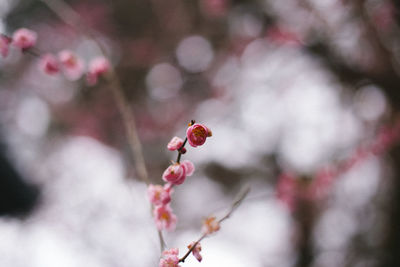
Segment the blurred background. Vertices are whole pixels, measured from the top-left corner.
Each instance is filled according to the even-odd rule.
[[[81,31],[89,26],[107,51],[134,113],[151,181],[160,185],[162,172],[177,155],[165,149],[172,136],[184,137],[187,123],[192,119],[211,127],[213,134],[202,147],[189,148],[183,158],[194,162],[197,172],[174,191],[172,207],[178,218],[177,231],[164,234],[169,247],[179,247],[182,255],[189,243],[199,237],[202,219],[210,214],[224,214],[238,191],[249,184],[252,189],[247,198],[229,220],[223,222],[220,232],[202,242],[203,262],[199,263],[191,256],[182,266],[325,267],[349,266],[353,267],[400,266],[400,151],[396,143],[399,137],[388,129],[398,129],[397,114],[400,108],[400,2],[387,0],[136,0],[132,1],[108,0],[66,1],[83,19],[82,29],[73,28],[60,19],[44,2],[37,0],[0,0],[0,32],[9,35],[17,28],[24,27],[38,32],[37,50],[54,53],[69,48],[87,61],[101,54],[97,45]],[[158,266],[159,243],[146,194],[146,186],[137,177],[122,120],[106,81],[89,88],[83,79],[72,82],[60,76],[50,76],[40,72],[36,56],[12,49],[8,57],[0,60],[0,214],[0,267]]]

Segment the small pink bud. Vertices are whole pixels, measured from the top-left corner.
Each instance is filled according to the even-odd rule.
[[[201,244],[199,243],[197,243],[193,241],[192,243],[191,243],[187,246],[189,250],[193,248],[192,247],[196,244],[196,245],[192,251],[193,256],[200,262],[202,261],[202,256],[200,255],[201,249],[202,251]]]
[[[200,146],[204,144],[206,140],[206,138],[212,135],[210,130],[205,126],[204,125],[196,123],[189,127],[188,128],[186,133],[188,140],[189,144],[194,147]]]
[[[32,47],[36,44],[37,36],[36,32],[30,30],[25,28],[22,28],[15,31],[12,38],[13,42],[14,45],[24,50],[28,49]]]
[[[187,151],[185,147],[184,147],[180,149],[180,152],[181,154],[185,154]]]
[[[59,64],[55,56],[51,54],[46,54],[42,56],[41,56],[39,64],[40,68],[44,71],[43,72],[49,75],[54,75],[58,73],[59,71]]]
[[[183,140],[180,138],[175,136],[175,137],[172,138],[170,142],[169,142],[167,146],[168,150],[173,151],[179,149],[183,144]]]
[[[171,194],[173,190],[170,184],[168,184],[164,185],[164,187],[160,185],[154,185],[150,184],[147,191],[150,202],[156,206],[168,204],[171,200]]]
[[[218,231],[220,229],[220,225],[218,221],[217,222],[216,217],[208,217],[203,221],[202,232],[205,234],[211,234]]]
[[[59,60],[66,78],[73,81],[79,79],[82,75],[84,71],[84,65],[83,60],[79,58],[76,54],[68,50],[62,50],[58,55]]]
[[[155,207],[154,212],[154,217],[156,225],[158,230],[162,230],[164,229],[168,231],[172,231],[175,230],[177,219],[176,215],[172,213],[172,210],[168,204],[167,205],[163,205]]]
[[[177,248],[173,248],[168,250],[163,251],[162,256],[159,263],[159,267],[179,267],[179,259],[178,254],[179,256],[179,251]]]
[[[9,49],[9,45],[11,41],[7,36],[1,35],[0,36],[0,54],[4,57],[6,57],[8,54]]]
[[[103,57],[98,57],[94,59],[89,63],[89,65],[88,72],[86,77],[88,85],[94,85],[97,83],[98,79],[99,76],[103,75],[109,71],[111,66],[109,60]]]

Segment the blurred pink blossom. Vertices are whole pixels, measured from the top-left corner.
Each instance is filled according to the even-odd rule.
[[[88,85],[94,85],[97,83],[99,76],[103,75],[109,71],[111,66],[109,60],[103,57],[97,57],[90,61],[86,78],[87,80]]]
[[[168,250],[165,250],[162,254],[162,258],[161,258],[159,263],[159,267],[179,267],[179,252],[178,248],[172,248]]]
[[[8,54],[9,49],[9,45],[11,41],[7,36],[1,35],[0,36],[0,54],[4,57],[6,57]]]
[[[174,231],[176,227],[177,219],[176,215],[172,213],[172,210],[168,203],[167,205],[163,205],[155,207],[154,212],[154,217],[156,225],[158,230],[162,230],[164,229],[168,231]]]
[[[30,30],[25,28],[22,28],[15,31],[12,37],[13,43],[16,46],[24,50],[33,47],[36,43],[37,39],[37,35],[36,32]]]
[[[173,191],[171,184],[167,184],[163,186],[159,185],[154,185],[150,184],[147,191],[149,199],[151,203],[157,206],[161,205],[165,205],[169,203],[171,200],[171,194]]]
[[[183,144],[183,140],[180,138],[176,136],[172,138],[170,142],[169,142],[167,146],[168,150],[173,151],[179,149]]]
[[[84,63],[82,59],[80,58],[74,53],[68,50],[62,50],[58,55],[59,60],[61,64],[62,69],[64,73],[67,78],[68,79],[73,81],[79,79],[82,75],[84,71]]]
[[[215,216],[209,216],[211,217],[207,217],[203,222],[202,229],[203,234],[211,234],[218,231],[220,229],[220,225],[218,221],[217,221]]]
[[[189,144],[194,147],[200,146],[204,144],[207,138],[208,137],[212,136],[212,133],[210,129],[205,126],[201,124],[192,124],[194,125],[188,127],[186,134],[188,139]]]
[[[39,63],[40,69],[42,69],[43,72],[49,75],[54,75],[58,73],[60,69],[59,64],[56,57],[52,54],[45,54],[41,56]]]

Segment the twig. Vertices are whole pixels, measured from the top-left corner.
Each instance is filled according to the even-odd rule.
[[[178,154],[176,162],[179,163],[180,163],[181,155],[183,154],[182,151],[183,150],[185,145],[186,145],[188,139],[186,138],[188,137],[186,137],[182,145],[178,150]]]
[[[179,262],[184,262],[186,259],[199,243],[206,237],[207,237],[207,234],[206,233],[202,235],[193,245],[181,259],[179,259]]]
[[[134,161],[138,176],[148,186],[150,182],[143,154],[142,147],[136,127],[135,117],[131,107],[127,101],[126,101],[120,81],[114,69],[111,68],[105,78],[111,84],[110,88],[116,103],[118,109],[121,114],[122,118],[127,134],[127,139],[135,160]],[[81,16],[66,3],[61,0],[40,0],[46,5],[67,24],[79,31],[93,41],[99,48],[102,54],[107,58],[107,51],[100,41],[98,41],[94,32],[91,28],[87,27],[85,23],[82,21]],[[158,233],[161,251],[163,251],[165,246],[165,242],[161,231],[158,229]]]
[[[243,201],[247,195],[250,191],[250,186],[246,186],[241,192],[240,191],[231,205],[229,210],[225,216],[218,220],[218,224],[229,218],[232,214],[239,206]],[[195,248],[202,240],[208,236],[208,234],[204,233],[193,245],[179,261],[180,262],[184,262],[186,259]]]

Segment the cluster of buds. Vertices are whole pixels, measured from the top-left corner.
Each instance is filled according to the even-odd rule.
[[[78,55],[71,51],[67,50],[63,50],[56,55],[50,53],[46,53],[40,56],[39,67],[43,72],[49,75],[55,75],[62,72],[67,79],[73,81],[80,79],[86,73],[86,80],[88,85],[95,85],[97,82],[99,77],[110,71],[111,64],[105,57],[97,57],[93,59],[87,64],[87,69],[85,62]],[[12,45],[20,49],[24,52],[35,46],[37,39],[37,33],[31,30],[22,28],[14,32],[11,38],[4,35],[0,35],[0,54],[5,58],[9,52],[9,46]]]
[[[292,173],[282,173],[278,179],[277,190],[277,197],[292,210],[295,210],[297,205],[298,200],[319,201],[327,197],[334,182],[339,177],[357,165],[363,162],[370,156],[380,156],[393,146],[400,138],[400,120],[397,120],[392,127],[386,127],[380,130],[374,140],[367,145],[358,147],[349,157],[331,166],[326,166],[318,170],[312,177],[306,178],[300,178]]]
[[[45,74],[51,75],[55,75],[62,72],[67,79],[73,81],[80,79],[86,73],[86,81],[88,85],[95,85],[97,82],[99,77],[109,72],[111,66],[109,61],[105,58],[101,56],[93,59],[89,62],[87,70],[86,65],[82,59],[78,55],[71,51],[67,50],[62,50],[64,51],[59,52],[57,56],[50,53],[41,56],[40,61],[40,67]]]
[[[195,170],[194,164],[188,160],[181,161],[181,156],[187,152],[185,146],[187,142],[193,147],[197,147],[203,145],[208,137],[212,135],[210,129],[204,125],[195,123],[195,121],[191,121],[187,128],[185,140],[175,136],[171,140],[167,146],[168,150],[178,152],[177,160],[170,165],[162,174],[162,178],[165,182],[164,186],[150,184],[148,187],[147,195],[154,208],[153,213],[154,219],[158,230],[174,231],[177,223],[177,218],[170,205],[171,199],[171,195],[173,192],[173,187],[183,184],[187,177],[192,175]],[[174,267],[179,266],[178,249],[170,249],[163,252],[163,256],[160,260],[159,267]],[[200,243],[195,243],[195,242],[189,245],[194,256],[200,261],[202,259],[200,254],[201,248]]]

